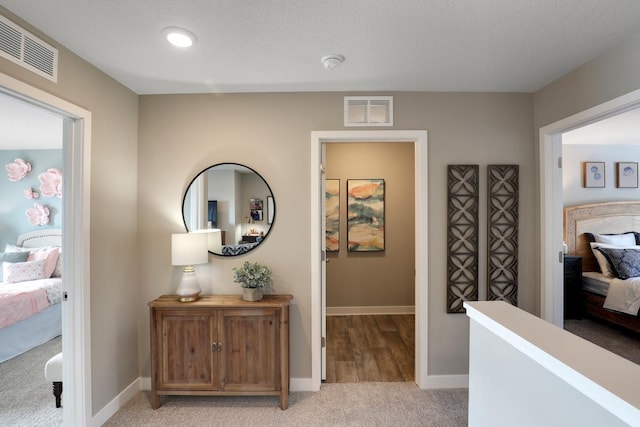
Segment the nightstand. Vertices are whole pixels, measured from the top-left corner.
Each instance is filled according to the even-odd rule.
[[[582,257],[578,256],[564,255],[564,319],[580,319],[583,317],[584,303],[581,290],[582,284]]]

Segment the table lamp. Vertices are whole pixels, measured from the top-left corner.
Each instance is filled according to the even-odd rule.
[[[195,272],[193,265],[208,263],[207,235],[203,233],[180,233],[178,234],[172,234],[172,243],[171,247],[172,265],[177,266],[185,266],[181,280],[177,288],[176,292],[181,302],[189,302],[197,300],[201,291]]]

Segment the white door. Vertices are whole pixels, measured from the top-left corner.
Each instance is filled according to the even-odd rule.
[[[320,172],[320,187],[321,202],[320,200],[321,212],[320,218],[321,226],[321,234],[320,238],[321,246],[321,329],[321,338],[322,342],[321,351],[321,381],[326,380],[326,371],[327,367],[326,358],[326,275],[326,265],[328,261],[326,255],[326,173],[325,169],[326,163],[326,144],[321,144],[321,164],[319,168]]]

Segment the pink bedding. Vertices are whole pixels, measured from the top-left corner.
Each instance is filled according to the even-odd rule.
[[[0,329],[15,323],[16,323],[44,310],[51,305],[60,302],[61,282],[61,278],[43,279],[10,284],[4,283],[0,283]]]

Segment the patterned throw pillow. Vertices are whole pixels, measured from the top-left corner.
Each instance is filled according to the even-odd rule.
[[[621,279],[627,279],[631,277],[640,277],[640,249],[622,248],[606,248],[600,247],[596,249],[601,252],[606,257],[614,272],[615,276]]]
[[[31,261],[15,263],[3,262],[3,275],[6,283],[15,283],[32,280],[45,279],[45,260],[44,260]]]
[[[29,254],[28,252],[0,252],[0,263],[5,262],[15,263],[22,262],[26,261]],[[0,283],[3,279],[2,269],[0,269]]]

